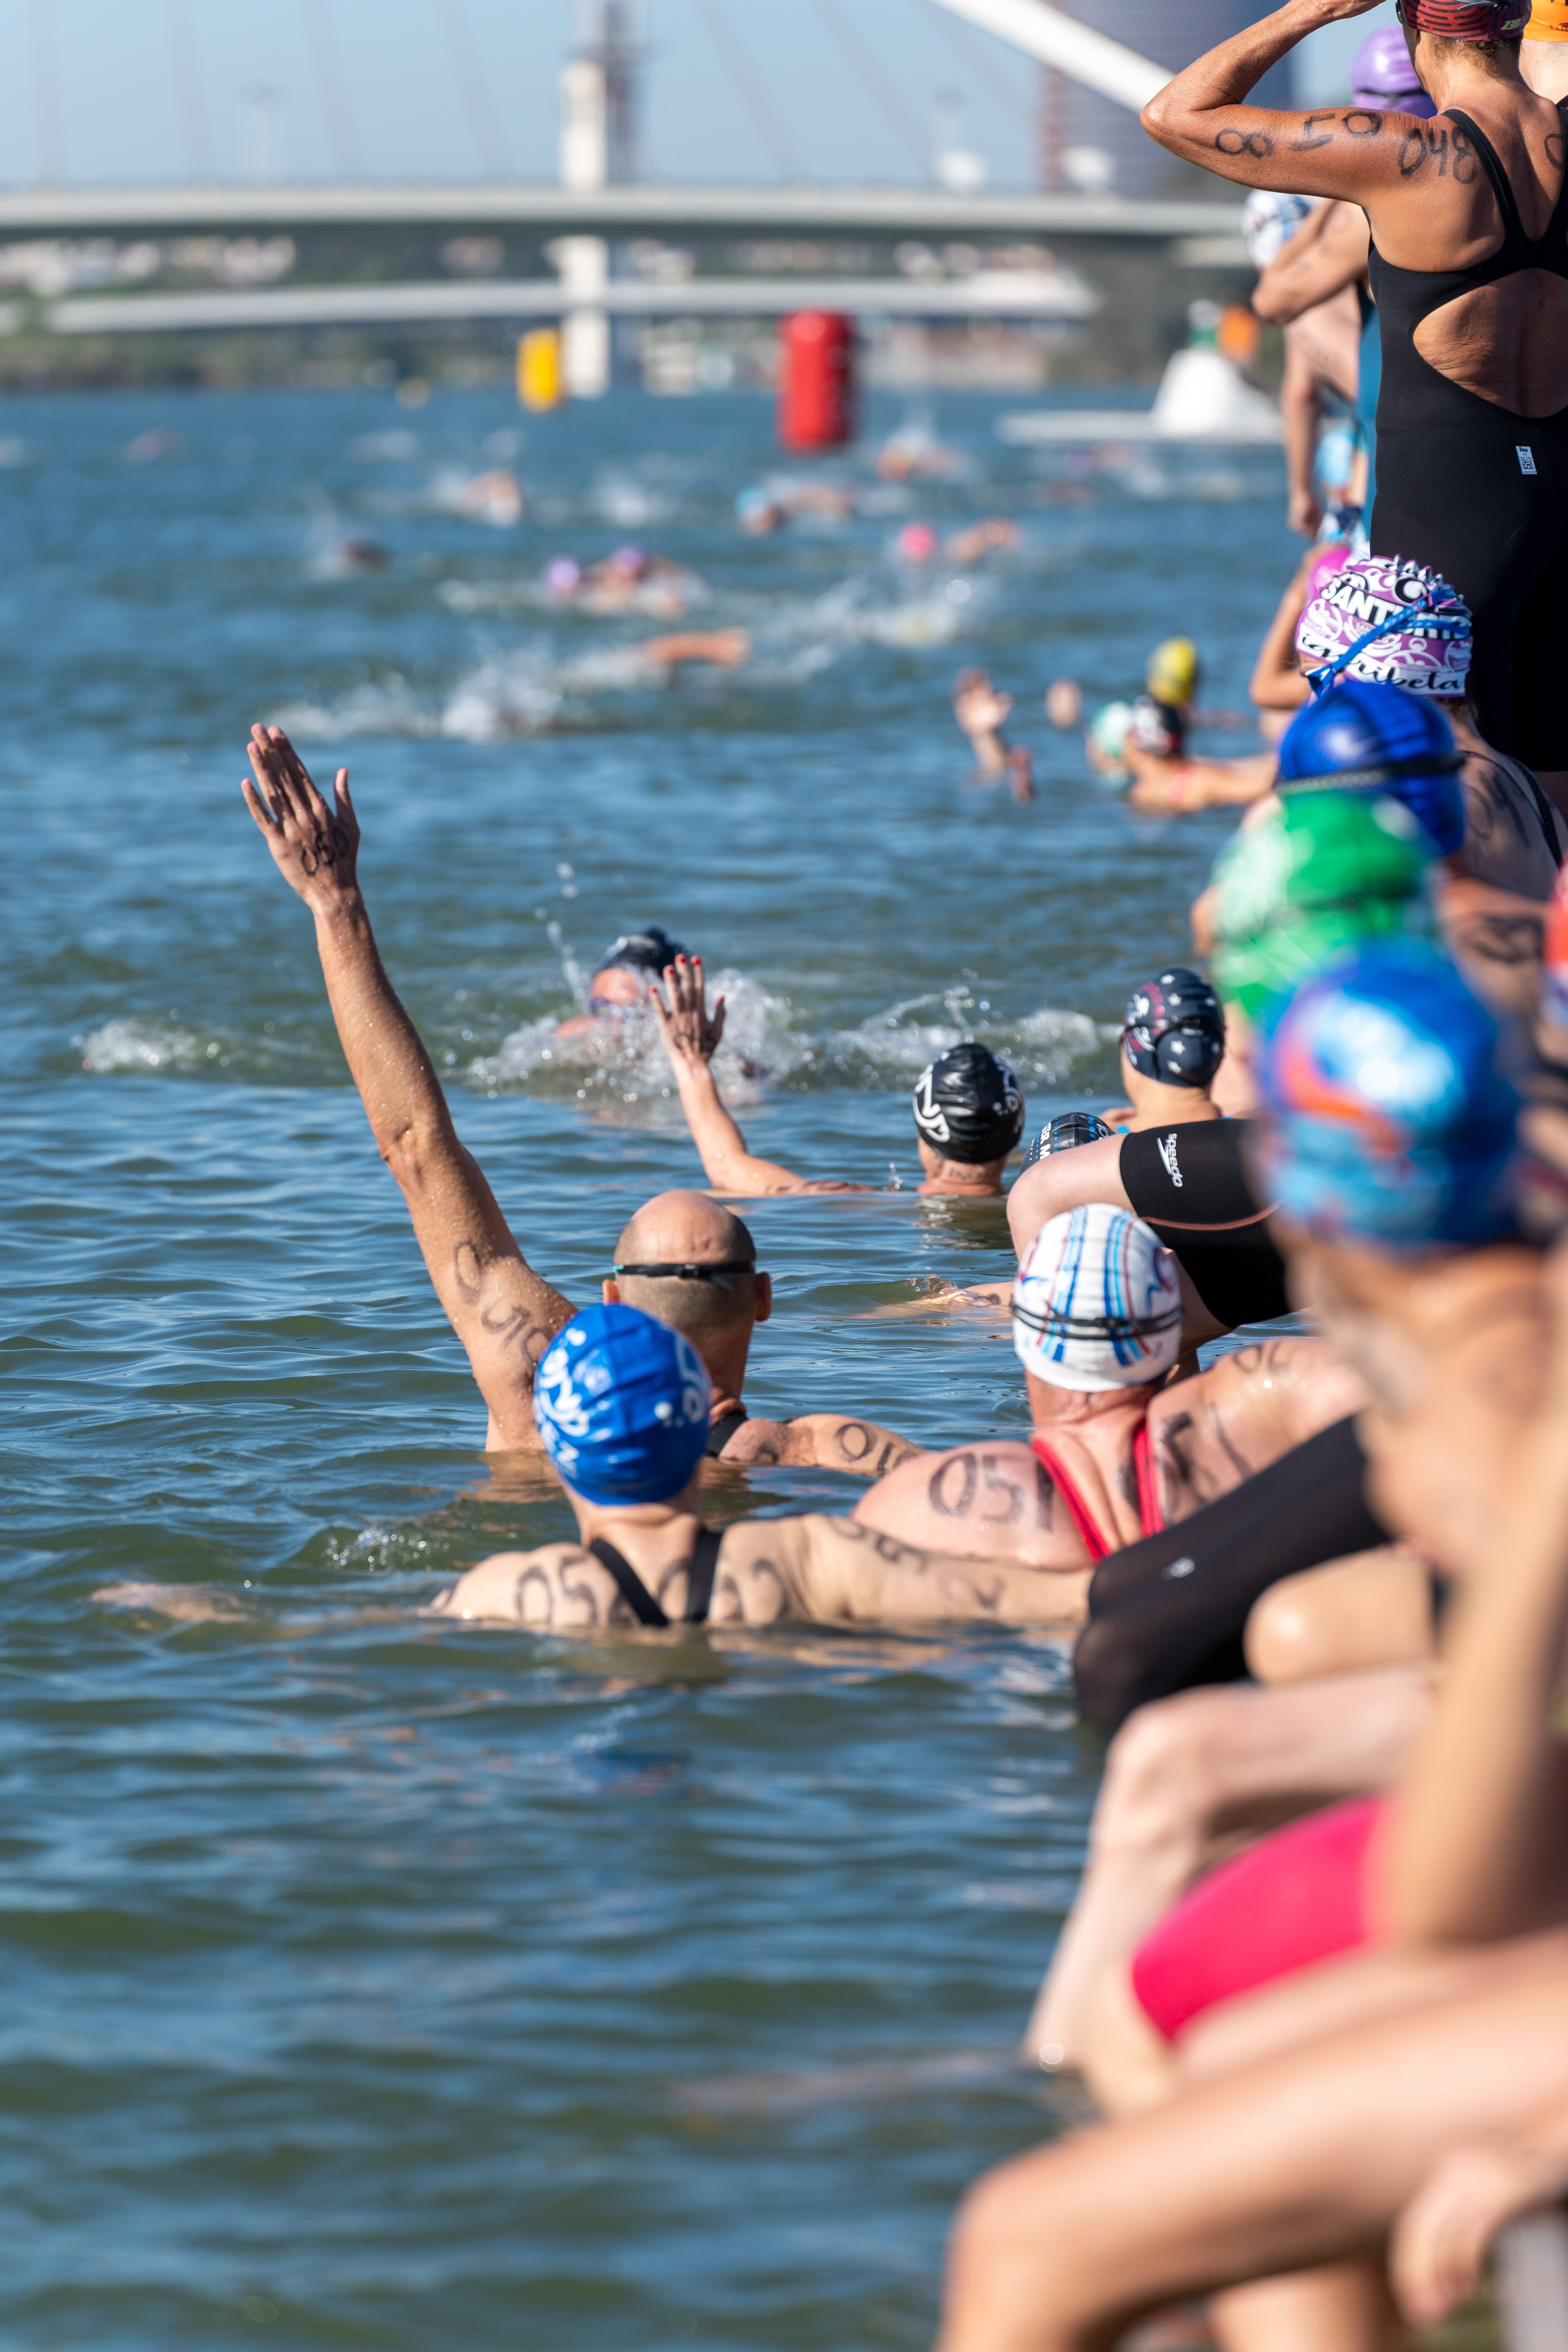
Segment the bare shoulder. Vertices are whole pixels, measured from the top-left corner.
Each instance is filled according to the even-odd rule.
[[[1247,1412],[1279,1418],[1292,1429],[1300,1422],[1303,1435],[1360,1409],[1366,1402],[1363,1385],[1324,1339],[1307,1335],[1282,1334],[1226,1350],[1204,1372],[1161,1394],[1150,1408],[1150,1424],[1156,1425],[1174,1412]]]
[[[1050,1476],[1026,1441],[997,1439],[920,1455],[881,1477],[856,1505],[850,1522],[942,1554],[1006,1559],[1045,1568],[1076,1567],[1083,1561],[1083,1546],[1070,1514],[1060,1505]]]
[[[557,1543],[529,1551],[495,1554],[467,1573],[434,1602],[432,1612],[479,1622],[520,1624],[542,1630],[587,1630],[614,1623],[635,1622],[608,1572],[595,1557],[577,1544]]]

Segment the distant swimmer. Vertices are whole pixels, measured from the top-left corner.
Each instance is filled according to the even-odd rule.
[[[962,565],[974,564],[993,552],[1016,551],[1022,543],[1023,535],[1017,524],[1005,518],[987,517],[950,535],[942,551],[948,560]]]
[[[1150,656],[1144,693],[1133,703],[1107,705],[1091,719],[1085,741],[1090,766],[1102,780],[1115,787],[1128,785],[1129,804],[1155,814],[1184,814],[1217,805],[1242,804],[1256,800],[1270,788],[1275,772],[1272,751],[1226,761],[1190,755],[1186,749],[1199,676],[1198,652],[1189,638],[1165,640]]]
[[[532,1390],[539,1358],[577,1309],[527,1263],[479,1165],[459,1140],[434,1066],[383,968],[356,875],[360,835],[344,770],[339,770],[333,806],[327,805],[281,730],[256,728],[248,749],[256,782],[244,784],[246,802],[279,871],[314,916],[317,944],[340,1040],[380,1151],[402,1191],[436,1294],[465,1349],[489,1413],[487,1449],[537,1449]],[[675,1192],[647,1202],[623,1232],[604,1295],[654,1313],[688,1335],[713,1382],[709,1452],[730,1464],[774,1461],[874,1475],[915,1450],[885,1428],[842,1413],[815,1413],[781,1423],[751,1416],[741,1398],[752,1330],[772,1314],[772,1288],[745,1225],[701,1193]],[[637,943],[622,940],[611,956],[626,956]]]
[[[521,520],[525,508],[522,491],[515,475],[506,468],[496,468],[481,474],[464,483],[457,493],[456,503],[459,511],[471,519],[496,527],[511,527]]]
[[[1013,1339],[1026,1379],[1033,1433],[1027,1441],[993,1437],[924,1456],[883,1478],[855,1506],[858,1521],[901,1539],[1081,1572],[1086,1597],[1089,1571],[1107,1555],[1184,1518],[1365,1402],[1362,1385],[1319,1339],[1280,1337],[1221,1356],[1209,1371],[1169,1383],[1183,1349],[1185,1310],[1178,1264],[1147,1224],[1125,1211],[1094,1203],[1049,1219],[1026,1252],[1013,1291]]]
[[[646,1003],[648,980],[688,951],[656,924],[642,930],[619,936],[607,950],[590,979],[584,1012],[560,1024],[555,1034],[558,1040],[593,1034],[600,1023],[622,1023],[628,1014]]]
[[[721,1531],[702,1524],[699,1484],[712,1409],[708,1375],[699,1353],[679,1332],[624,1305],[587,1308],[559,1333],[540,1362],[535,1401],[541,1438],[565,1486],[578,1522],[579,1539],[488,1558],[437,1599],[436,1614],[567,1633],[812,1622],[890,1627],[974,1622],[1067,1627],[1081,1611],[1081,1577],[1063,1578],[1016,1559],[985,1559],[900,1543],[847,1520],[817,1514],[733,1521]]]
[[[1212,1091],[1226,1059],[1227,1028],[1215,989],[1191,971],[1173,967],[1132,993],[1123,1028],[1121,1066],[1133,1115],[1125,1131],[1040,1158],[1019,1176],[1008,1199],[1009,1226],[1021,1261],[1048,1221],[1073,1208],[1098,1202],[1131,1213],[1145,1221],[1177,1258],[1195,1295],[1187,1318],[1189,1340],[1202,1340],[1247,1323],[1272,1320],[1289,1311],[1284,1263],[1271,1229],[1269,1207],[1256,1195],[1247,1160],[1249,1123],[1221,1115]]]
[[[668,1003],[653,989],[652,1003],[687,1122],[713,1191],[751,1197],[861,1192],[882,1189],[837,1180],[809,1180],[773,1161],[753,1157],[718,1090],[710,1065],[723,1033],[725,1008],[721,995],[709,1014],[701,958],[677,954],[664,974]],[[923,1072],[913,1095],[913,1112],[923,1179],[921,1193],[982,1199],[1001,1196],[1005,1162],[1022,1135],[1026,1106],[1016,1076],[1007,1065],[982,1045],[971,1042],[951,1047]]]
[[[546,566],[542,583],[551,598],[598,617],[633,611],[668,620],[681,619],[701,584],[687,569],[630,542],[587,567],[570,555],[556,555]]]
[[[675,633],[644,640],[630,650],[649,665],[671,670],[683,665],[696,665],[727,668],[742,667],[751,659],[752,643],[747,632],[738,627],[712,631]]]
[[[995,688],[986,671],[967,667],[955,680],[952,696],[954,717],[974,752],[978,775],[987,782],[1007,780],[1013,798],[1022,803],[1034,798],[1033,763],[1026,746],[1006,744],[1002,732],[1014,706],[1012,697]]]
[[[811,516],[835,523],[853,520],[855,504],[849,493],[835,486],[805,481],[777,484],[750,486],[738,495],[735,504],[736,518],[742,531],[751,536],[769,536],[802,517]]]

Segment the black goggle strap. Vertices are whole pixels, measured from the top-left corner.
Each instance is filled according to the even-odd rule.
[[[1415,777],[1448,775],[1464,766],[1464,754],[1458,750],[1437,758],[1417,755],[1372,767],[1277,780],[1276,789],[1283,795],[1300,791],[1325,789],[1357,789],[1381,785]]]
[[[1015,1299],[1012,1308],[1013,1319],[1043,1337],[1070,1340],[1088,1339],[1134,1341],[1181,1328],[1184,1311],[1179,1301],[1156,1316],[1143,1318],[1125,1317],[1072,1317],[1050,1308],[1037,1311]]]
[[[677,1279],[710,1282],[721,1289],[729,1290],[734,1286],[726,1276],[756,1271],[754,1257],[736,1260],[702,1263],[677,1262],[623,1263],[613,1265],[612,1274],[616,1277],[627,1276],[655,1279]]]

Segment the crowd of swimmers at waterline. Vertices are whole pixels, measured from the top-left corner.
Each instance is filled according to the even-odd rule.
[[[1568,702],[1556,665],[1568,562],[1568,191],[1557,112],[1521,81],[1511,0],[1403,0],[1407,44],[1436,114],[1279,115],[1245,103],[1257,79],[1345,0],[1293,1],[1173,80],[1145,118],[1163,142],[1243,180],[1363,205],[1371,222],[1386,400],[1369,551],[1314,550],[1267,635],[1259,667],[1281,725],[1266,763],[1187,762],[1179,723],[1196,677],[1179,646],[1163,646],[1127,772],[1141,806],[1242,808],[1181,948],[1131,995],[1121,1037],[1124,1101],[1035,1121],[1006,1062],[978,1038],[955,1045],[921,1075],[910,1106],[926,1194],[1003,1201],[1019,1263],[1010,1284],[920,1302],[927,1312],[1008,1318],[1023,1381],[1017,1438],[960,1430],[933,1452],[840,1404],[779,1422],[748,1412],[744,1379],[771,1286],[734,1201],[853,1189],[752,1154],[713,1075],[724,1019],[698,957],[655,932],[620,940],[590,988],[589,1020],[651,1004],[709,1190],[659,1193],[620,1233],[599,1302],[569,1300],[525,1258],[380,961],[356,868],[360,838],[345,773],[322,795],[279,730],[253,730],[248,805],[279,870],[309,908],[349,1069],[489,1412],[489,1445],[549,1458],[578,1537],[481,1560],[433,1604],[439,1614],[501,1627],[683,1642],[700,1626],[1027,1627],[1070,1639],[1080,1717],[1111,1736],[1081,1885],[1026,2032],[1036,2063],[1081,2074],[1103,2117],[990,2173],[964,2202],[950,2251],[941,2352],[1094,2352],[1146,2315],[1202,2299],[1224,2352],[1388,2352],[1473,2292],[1500,2232],[1568,2197],[1568,1763],[1559,1727],[1568,1612]],[[865,1482],[851,1511],[703,1522],[710,1461],[818,1465]]]

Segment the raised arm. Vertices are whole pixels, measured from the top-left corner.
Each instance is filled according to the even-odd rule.
[[[257,726],[248,750],[256,782],[241,785],[247,804],[280,872],[314,916],[317,943],[337,1033],[378,1148],[404,1194],[436,1293],[466,1349],[490,1416],[489,1444],[512,1448],[537,1444],[531,1400],[535,1366],[552,1335],[576,1310],[528,1265],[479,1166],[460,1142],[431,1061],[382,965],[357,878],[359,832],[344,769],[337,772],[333,806],[329,808],[281,730]]]
[[[1007,1197],[1007,1215],[1013,1243],[1021,1263],[1041,1228],[1053,1217],[1073,1208],[1101,1202],[1131,1212],[1132,1206],[1119,1172],[1123,1137],[1114,1135],[1040,1158],[1019,1176]]]
[[[1371,112],[1342,108],[1303,113],[1279,111],[1245,103],[1262,77],[1308,35],[1329,24],[1364,15],[1378,0],[1287,0],[1287,5],[1208,52],[1164,85],[1142,110],[1143,129],[1168,151],[1220,175],[1251,186],[1362,202],[1369,189],[1398,186],[1400,149],[1406,137],[1421,135],[1417,119],[1396,111]]]
[[[648,992],[687,1122],[710,1185],[715,1192],[752,1196],[867,1190],[860,1186],[805,1179],[780,1164],[752,1156],[734,1118],[721,1101],[710,1064],[723,1034],[725,1007],[721,995],[709,1015],[701,958],[679,956],[664,972],[668,1005],[655,986]]]

